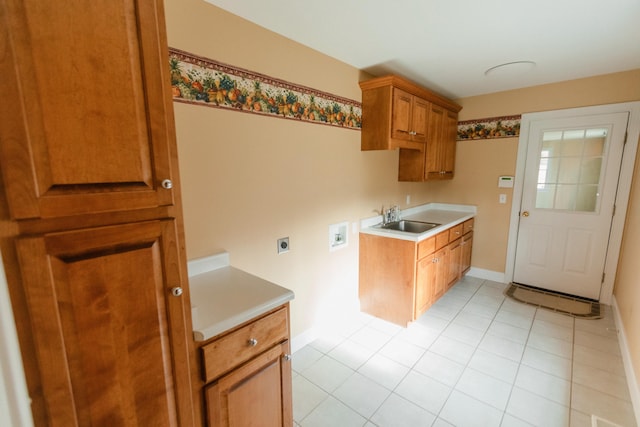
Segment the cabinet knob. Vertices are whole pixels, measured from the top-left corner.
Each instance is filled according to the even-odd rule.
[[[161,184],[164,189],[171,189],[173,186],[173,184],[171,180],[170,179],[166,179],[162,181]]]
[[[528,217],[530,215],[528,211],[524,211],[522,214],[523,217]]]
[[[248,345],[253,347],[257,345],[258,344],[258,340],[254,338],[252,338],[248,340]]]
[[[291,361],[292,357],[291,354],[284,354],[283,357],[284,360],[287,361]]]
[[[180,287],[173,287],[171,290],[171,294],[176,297],[178,297],[182,295],[183,293],[183,289]]]
[[[433,258],[432,261],[432,263],[437,263],[438,262],[438,258]]]

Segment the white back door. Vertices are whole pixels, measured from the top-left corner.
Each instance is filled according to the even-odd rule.
[[[532,122],[530,126],[517,238],[513,281],[550,290],[593,299],[599,299],[609,238],[629,113],[618,113],[543,120]]]

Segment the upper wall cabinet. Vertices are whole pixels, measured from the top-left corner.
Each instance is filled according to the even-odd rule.
[[[164,30],[164,23],[158,18],[156,1],[128,1],[103,4],[97,14],[91,1],[63,8],[55,1],[25,0],[4,0],[0,17],[0,43],[3,53],[0,57],[0,73],[3,77],[0,92],[2,99],[12,101],[0,103],[0,114],[6,118],[0,132],[0,154],[3,158],[2,169],[11,216],[15,219],[44,218],[170,205],[174,203],[172,181],[175,170],[168,145],[174,141],[172,110],[165,38],[157,35]]]
[[[361,150],[386,150],[400,148],[399,181],[423,181],[429,179],[452,179],[455,160],[455,150],[457,115],[461,106],[437,94],[398,76],[391,75],[361,82],[363,110]]]
[[[393,102],[391,124],[391,136],[390,140],[398,141],[396,146],[411,148],[415,147],[420,149],[426,141],[427,122],[426,119],[428,112],[429,105],[428,101],[397,88],[392,88]]]

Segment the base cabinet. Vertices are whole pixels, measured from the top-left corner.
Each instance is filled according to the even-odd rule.
[[[213,384],[207,387],[205,391],[208,425],[212,427],[250,426],[261,427],[283,427],[292,425],[291,415],[291,374],[289,341],[285,341],[224,376]]]
[[[359,291],[361,310],[367,313],[394,323],[404,326],[418,318],[448,290],[451,286],[457,282],[468,268],[463,269],[471,255],[471,240],[463,238],[466,223],[469,235],[473,218],[463,223],[452,227],[418,243],[411,241],[360,233]]]
[[[206,419],[208,427],[289,427],[293,424],[291,360],[289,336],[289,311],[288,304],[276,310],[204,343],[201,349],[204,367],[204,396],[206,408]]]

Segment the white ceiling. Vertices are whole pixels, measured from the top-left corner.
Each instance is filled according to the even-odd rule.
[[[398,74],[452,98],[458,98],[572,79],[640,68],[640,0],[205,0],[259,25],[376,76],[392,73]],[[485,76],[485,71],[495,65],[515,61],[534,61],[537,65],[529,71],[510,74]]]

